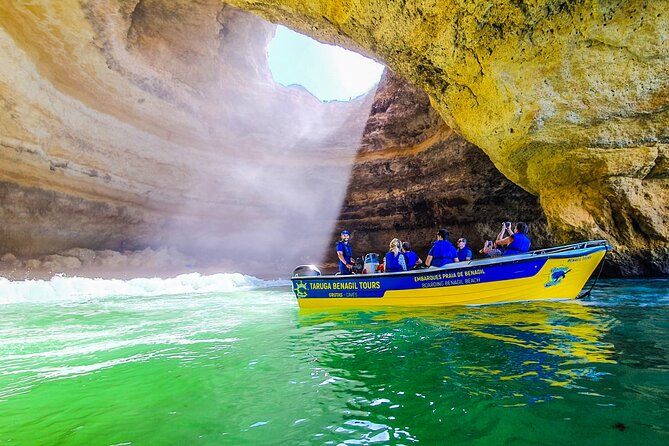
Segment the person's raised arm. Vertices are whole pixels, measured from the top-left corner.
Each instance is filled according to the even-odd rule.
[[[501,230],[497,236],[496,241],[496,243],[503,239],[505,237],[506,227],[505,223],[503,221]]]
[[[505,233],[507,232],[508,228],[506,224],[502,222],[502,229],[498,235],[495,244],[497,246],[506,246],[510,244],[513,240],[513,235],[514,234],[509,231],[510,235],[505,237]]]

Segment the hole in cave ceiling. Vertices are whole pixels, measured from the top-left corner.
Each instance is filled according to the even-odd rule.
[[[275,82],[286,86],[299,85],[323,102],[334,101],[349,101],[367,93],[377,85],[385,67],[378,63],[357,53],[332,45],[324,44],[282,26],[277,26],[275,37],[270,42],[267,49],[268,62]]]

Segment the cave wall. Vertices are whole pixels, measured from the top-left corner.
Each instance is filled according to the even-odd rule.
[[[339,217],[338,228],[346,228],[352,231],[352,241],[358,256],[368,252],[386,253],[390,240],[396,237],[411,242],[415,251],[425,258],[438,229],[444,227],[449,230],[453,242],[460,237],[465,237],[475,253],[481,248],[485,240],[494,240],[503,221],[525,221],[531,229],[530,236],[536,248],[551,246],[554,242],[537,197],[527,192],[503,176],[482,151],[449,128],[430,104],[428,95],[387,69],[378,87],[361,145],[357,155],[346,197]],[[339,238],[335,232],[333,239]]]
[[[354,227],[360,249],[384,250],[391,234],[421,245],[442,225],[477,242],[494,237],[499,220],[528,220],[537,245],[605,237],[616,247],[612,258],[620,275],[669,273],[669,185],[668,136],[667,1],[499,2],[446,0],[442,2],[275,1],[161,0],[45,1],[0,3],[0,251],[34,257],[72,248],[124,250],[171,246],[208,260],[273,261],[272,268],[289,271],[296,262],[318,262],[331,254],[330,240],[342,225]],[[322,104],[305,91],[273,84],[264,53],[275,26],[230,4],[325,41],[351,48],[387,64],[398,76],[388,75],[378,93],[350,103]],[[300,234],[290,239],[294,252],[285,250],[286,234]],[[338,203],[345,201],[337,222]]]
[[[289,88],[273,83],[264,51],[276,28],[262,19],[216,1],[181,2],[159,1],[113,1],[6,3],[0,7],[0,255],[8,252],[19,258],[37,257],[74,248],[125,250],[172,247],[207,264],[228,260],[269,264],[287,274],[308,248],[313,262],[323,250],[339,208],[329,201],[341,202],[373,97],[345,103],[322,103],[302,88]],[[300,233],[293,252],[285,249],[281,241],[288,232]]]
[[[607,238],[615,249],[613,256],[622,274],[666,274],[669,270],[669,42],[669,0],[618,0],[565,2],[560,0],[521,1],[457,0],[407,2],[394,0],[380,2],[323,0],[299,1],[228,0],[232,4],[327,42],[337,43],[375,58],[428,94],[433,106],[452,129],[482,149],[506,177],[527,191],[538,196],[550,229],[559,243],[588,238]]]

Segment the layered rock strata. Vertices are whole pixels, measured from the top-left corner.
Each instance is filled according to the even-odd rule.
[[[525,221],[531,228],[530,235],[536,248],[551,246],[554,242],[547,228],[546,218],[536,197],[528,193],[504,177],[481,150],[465,140],[448,127],[432,107],[426,94],[387,70],[376,92],[371,112],[356,159],[338,227],[352,229],[352,241],[359,255],[369,252],[386,253],[390,239],[395,237],[412,242],[414,250],[424,258],[435,237],[437,229],[444,227],[449,229],[453,243],[458,237],[466,237],[474,253],[482,247],[484,240],[495,238],[503,221]]]
[[[19,258],[39,257],[75,248],[116,251],[172,248],[200,260],[200,265],[236,261],[239,266],[266,262],[268,270],[287,275],[305,252],[318,258],[332,229],[371,104],[372,96],[348,103],[322,103],[301,88],[287,88],[272,82],[264,51],[276,28],[263,20],[215,1],[183,2],[144,1],[136,3],[111,1],[0,4],[0,146],[0,253],[9,252]],[[290,241],[291,249],[285,249],[291,234],[300,234]]]

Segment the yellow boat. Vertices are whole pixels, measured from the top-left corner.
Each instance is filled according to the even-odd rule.
[[[378,306],[433,306],[489,304],[547,299],[572,299],[578,296],[586,282],[611,248],[605,240],[595,240],[508,256],[454,263],[440,267],[392,273],[345,275],[321,275],[319,269],[312,265],[301,265],[296,268],[291,279],[293,291],[301,308],[365,307]]]

